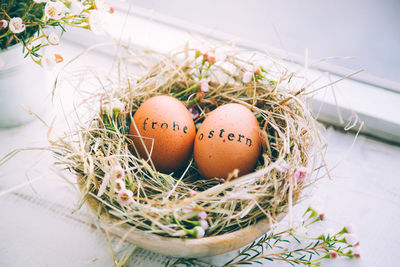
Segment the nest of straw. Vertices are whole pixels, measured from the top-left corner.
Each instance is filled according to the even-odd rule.
[[[96,199],[102,208],[97,211],[143,231],[163,236],[182,238],[194,237],[189,232],[194,226],[193,221],[199,212],[206,212],[209,226],[204,236],[215,236],[241,229],[266,218],[273,224],[281,214],[286,212],[299,200],[301,193],[311,182],[312,171],[317,168],[318,156],[313,147],[318,135],[318,130],[302,96],[304,89],[292,82],[297,76],[285,68],[281,61],[269,55],[229,50],[224,52],[223,59],[186,48],[181,51],[167,55],[144,52],[128,52],[125,63],[137,66],[134,73],[127,74],[125,81],[120,75],[113,90],[102,90],[90,96],[92,103],[96,103],[96,113],[76,131],[72,132],[54,144],[58,161],[77,175],[83,196]],[[254,172],[244,176],[230,179],[202,179],[193,160],[182,170],[175,173],[162,173],[152,168],[149,161],[138,157],[134,152],[133,143],[128,136],[129,126],[135,112],[144,101],[156,95],[168,95],[177,98],[189,108],[195,108],[200,114],[195,120],[197,128],[211,110],[227,103],[237,103],[247,106],[255,115],[258,120],[263,141],[263,149]],[[127,207],[119,203],[114,180],[109,175],[116,166],[121,167],[125,174],[123,178],[127,188],[133,192],[133,201]],[[307,167],[307,179],[296,179],[295,171]],[[200,82],[206,78],[210,87],[208,92],[201,91]],[[251,81],[244,81],[244,77],[250,73]]]

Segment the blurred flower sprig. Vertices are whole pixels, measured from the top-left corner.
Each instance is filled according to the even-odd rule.
[[[63,60],[62,56],[58,54],[49,55],[42,53],[41,49],[47,46],[55,46],[60,44],[60,38],[57,32],[65,33],[67,26],[88,29],[96,33],[100,33],[103,29],[105,18],[107,13],[113,13],[114,9],[108,5],[104,0],[25,0],[21,1],[17,0],[11,0],[0,3],[0,50],[4,50],[19,43],[23,45],[23,52],[25,57],[29,56],[35,62],[46,68],[51,68]],[[53,30],[49,31],[50,27]]]

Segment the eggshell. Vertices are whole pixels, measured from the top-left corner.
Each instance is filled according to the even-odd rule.
[[[171,172],[182,168],[192,155],[194,138],[196,133],[194,122],[187,108],[178,100],[169,96],[158,96],[150,98],[146,101],[138,108],[133,117],[136,127],[132,122],[129,129],[130,137],[133,141],[134,145],[138,152],[140,157],[147,159],[149,154],[154,165],[157,170],[163,172]],[[142,144],[142,139],[145,145]]]
[[[196,137],[194,147],[194,159],[200,173],[206,178],[211,178],[216,177],[223,178],[227,178],[229,173],[233,172],[235,168],[239,170],[239,175],[243,175],[253,171],[258,160],[261,150],[260,128],[257,119],[248,108],[240,104],[230,103],[219,107],[210,113],[199,128]]]

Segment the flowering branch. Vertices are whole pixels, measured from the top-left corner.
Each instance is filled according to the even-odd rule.
[[[335,259],[339,257],[356,258],[361,258],[360,254],[357,249],[359,243],[353,233],[354,231],[353,226],[346,226],[336,233],[324,233],[316,237],[310,237],[302,236],[299,232],[324,219],[325,215],[310,206],[303,215],[303,219],[301,224],[276,233],[269,232],[243,249],[233,258],[224,264],[223,267],[228,267],[242,265],[248,265],[252,263],[256,263],[261,264],[265,262],[283,261],[291,265],[320,266],[323,259]],[[187,265],[186,259],[177,259],[173,264],[168,266],[176,266]]]
[[[54,32],[46,33],[43,29],[50,27],[54,28],[59,27],[63,33],[66,31],[65,26],[68,26],[89,29],[95,33],[99,33],[103,31],[103,27],[104,17],[106,13],[113,13],[114,9],[108,6],[104,0],[30,0],[18,1],[12,0],[5,3],[0,3],[0,50],[6,49],[10,46],[21,43],[23,47],[23,51],[26,52],[25,57],[30,56],[32,60],[46,68],[51,68],[63,60],[61,55],[43,55],[38,51],[47,46],[54,46],[59,45],[59,36]]]
[[[255,241],[239,252],[239,254],[231,260],[224,264],[224,266],[233,266],[252,263],[261,263],[263,261],[283,261],[293,265],[320,266],[323,259],[334,259],[338,257],[360,258],[360,255],[356,248],[359,244],[351,233],[350,227],[343,227],[340,231],[334,234],[328,233],[322,234],[315,238],[305,237],[298,234],[295,228],[290,228],[276,234],[270,233],[265,235],[257,241]],[[317,222],[322,221],[324,217],[323,213],[319,214],[314,208],[309,207],[303,216],[304,219],[300,227],[304,229]],[[287,249],[285,246],[296,242],[297,247],[293,249]]]

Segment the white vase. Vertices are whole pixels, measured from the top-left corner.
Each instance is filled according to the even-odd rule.
[[[34,115],[28,113],[27,110],[39,115],[43,114],[49,104],[49,88],[46,76],[46,72],[39,65],[32,61],[30,57],[24,58],[22,50],[22,45],[18,44],[0,52],[0,128],[7,128],[19,126],[35,119]]]

